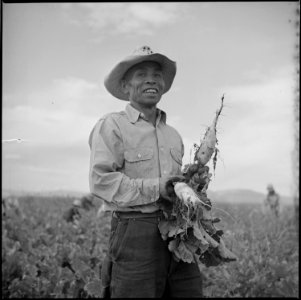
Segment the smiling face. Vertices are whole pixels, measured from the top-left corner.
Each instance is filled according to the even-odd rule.
[[[129,100],[132,105],[137,108],[146,108],[155,107],[160,100],[164,90],[165,85],[162,72],[161,67],[158,63],[149,61],[145,61],[135,65],[127,71],[122,81],[122,85],[123,91],[129,95]]]

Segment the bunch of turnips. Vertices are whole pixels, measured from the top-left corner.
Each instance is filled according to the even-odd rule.
[[[221,99],[221,105],[211,125],[207,130],[204,137],[201,142],[200,146],[195,146],[194,160],[193,164],[189,164],[184,167],[183,173],[185,180],[178,182],[168,182],[168,189],[169,195],[174,204],[171,209],[164,211],[165,219],[160,220],[159,228],[162,238],[168,241],[168,247],[177,261],[181,260],[190,263],[202,263],[207,266],[215,266],[225,262],[235,261],[237,258],[226,246],[222,238],[223,232],[213,225],[221,220],[212,216],[211,210],[212,206],[211,202],[207,197],[207,190],[211,176],[207,164],[214,153],[213,164],[215,170],[218,149],[216,147],[217,143],[216,132],[217,121],[223,108],[224,95]]]

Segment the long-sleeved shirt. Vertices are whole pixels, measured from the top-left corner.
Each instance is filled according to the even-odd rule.
[[[89,178],[90,190],[92,194],[104,200],[105,206],[105,210],[153,212],[160,209],[156,203],[159,198],[159,177],[166,175],[177,175],[181,174],[182,159],[184,154],[184,147],[182,139],[178,132],[172,127],[166,124],[166,114],[164,111],[157,109],[157,117],[155,126],[145,118],[144,114],[140,112],[128,103],[124,111],[108,114],[97,122],[92,131],[89,138],[89,144],[91,149]]]

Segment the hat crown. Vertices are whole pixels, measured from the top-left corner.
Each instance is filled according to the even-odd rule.
[[[133,55],[149,55],[154,53],[149,46],[141,46],[134,50]]]

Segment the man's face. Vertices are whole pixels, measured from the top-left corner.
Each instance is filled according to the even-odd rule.
[[[129,94],[129,100],[134,106],[145,107],[151,107],[156,105],[160,101],[165,85],[162,72],[161,67],[158,63],[149,61],[145,61],[134,66],[128,70],[124,77],[123,84],[123,88],[125,93]]]

